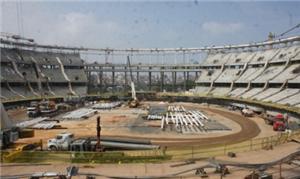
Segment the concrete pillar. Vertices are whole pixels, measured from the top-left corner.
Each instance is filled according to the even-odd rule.
[[[125,85],[125,89],[126,89],[128,84],[127,79],[127,67],[125,65],[124,69],[125,69],[124,75]]]
[[[151,91],[152,81],[152,72],[151,71],[152,67],[149,67],[149,77],[148,75],[149,84],[148,89],[149,87],[149,91]]]
[[[160,74],[161,78],[160,83],[161,81],[160,86],[160,91],[163,91],[164,89],[164,74],[163,70],[162,72],[163,68],[162,66],[160,69],[161,70]]]
[[[101,93],[103,90],[103,67],[99,67],[100,71],[99,75],[100,89]]]
[[[115,86],[115,68],[116,67],[112,66],[112,83],[113,89]]]
[[[140,82],[139,73],[139,69],[140,69],[138,65],[137,67],[137,81],[136,88],[137,90],[140,86]]]
[[[174,83],[176,83],[175,78],[175,73],[177,73],[173,71],[172,74],[172,90],[174,93],[176,84]]]
[[[174,75],[174,79],[175,91],[177,91],[177,73],[175,70]],[[175,69],[176,70],[176,66]]]
[[[186,83],[187,77],[186,72],[185,70],[183,75],[184,77],[184,83],[183,90],[186,91]]]

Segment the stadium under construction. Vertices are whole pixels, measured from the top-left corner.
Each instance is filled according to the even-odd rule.
[[[224,177],[235,178],[300,178],[300,149],[300,36],[277,38],[271,37],[266,41],[232,45],[190,48],[96,48],[61,46],[50,44],[40,44],[31,39],[22,36],[2,33],[1,42],[1,178],[132,178],[195,178],[199,177],[220,178]],[[86,55],[95,55],[102,58],[104,62],[87,60]],[[190,60],[204,58],[200,63]]]

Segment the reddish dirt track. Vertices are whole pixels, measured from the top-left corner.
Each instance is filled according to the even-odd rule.
[[[113,137],[126,138],[130,138],[146,140],[151,140],[152,144],[156,144],[162,146],[173,147],[177,147],[192,146],[194,145],[206,147],[219,145],[228,144],[238,143],[256,137],[260,132],[260,130],[256,123],[249,119],[239,114],[214,108],[205,108],[205,110],[218,114],[233,121],[237,123],[241,126],[241,130],[239,132],[232,134],[217,137],[201,138],[186,139],[178,138],[150,138],[144,137],[122,136],[110,136]]]

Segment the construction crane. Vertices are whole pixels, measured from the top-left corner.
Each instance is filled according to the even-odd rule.
[[[127,63],[130,73],[130,84],[132,97],[129,102],[128,105],[129,103],[129,107],[134,108],[138,106],[139,105],[139,101],[136,96],[135,85],[133,81],[133,78],[132,69],[129,56],[127,56]]]

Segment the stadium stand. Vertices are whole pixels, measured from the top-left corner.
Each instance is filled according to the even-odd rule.
[[[230,68],[226,68],[219,76],[216,80],[215,82],[218,83],[228,83],[234,81],[238,78],[242,71],[242,68],[232,68],[228,67]]]
[[[1,94],[0,96],[2,100],[7,100],[23,98],[30,98],[42,95],[53,96],[63,96],[72,94],[84,96],[87,92],[87,78],[84,69],[83,62],[78,54],[71,53],[43,52],[28,50],[9,48],[1,48]],[[75,91],[72,91],[74,87]]]
[[[282,44],[275,46],[265,46],[264,50],[261,46],[256,50],[252,49],[238,52],[236,51],[232,52],[227,49],[216,51],[208,55],[206,59],[202,63],[207,69],[203,72],[196,81],[196,87],[193,93],[201,93],[209,91],[207,94],[211,94],[217,96],[228,96],[232,98],[237,98],[255,100],[276,103],[291,106],[300,106],[300,48],[299,43]],[[207,76],[209,67],[218,69],[218,74]],[[210,88],[206,85],[210,82]]]
[[[200,72],[201,72],[198,79],[197,78],[197,82],[201,83],[202,82],[211,82],[215,80],[222,72],[221,68],[217,69],[201,69]]]

